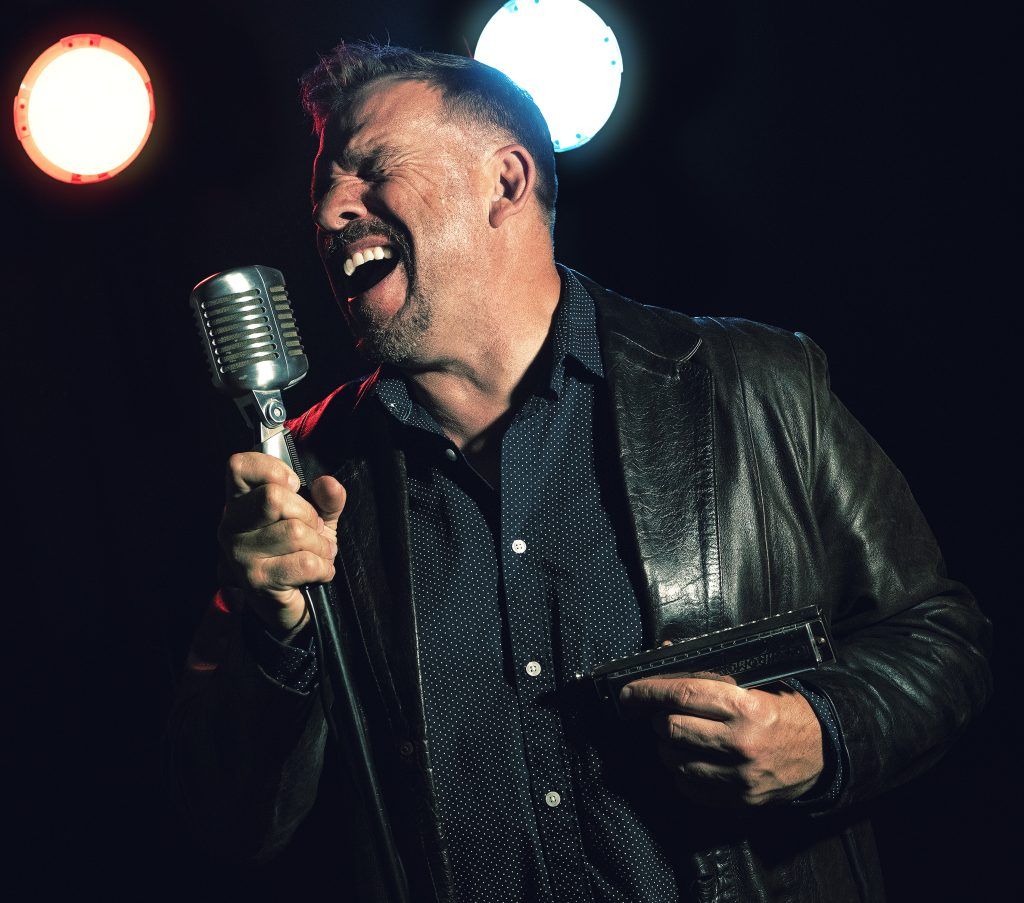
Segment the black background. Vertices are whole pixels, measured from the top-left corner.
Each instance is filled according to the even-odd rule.
[[[164,802],[157,745],[190,630],[214,586],[215,532],[225,455],[247,443],[233,407],[210,388],[187,306],[191,285],[212,272],[256,261],[285,271],[313,370],[285,399],[294,414],[359,370],[314,252],[308,205],[308,166],[314,143],[297,101],[296,77],[343,36],[465,54],[498,2],[331,2],[81,3],[26,0],[3,13],[3,80],[10,97],[36,55],[65,34],[97,31],[129,45],[153,78],[158,114],[150,141],[134,165],[107,184],[69,187],[35,171],[8,127],[3,147],[5,351],[9,358],[4,589],[9,702],[8,821],[18,838],[9,878],[35,888],[105,890],[109,898],[177,896],[234,880],[193,849]],[[833,387],[904,471],[944,549],[951,574],[970,584],[996,625],[997,696],[968,734],[933,772],[877,801],[875,823],[893,900],[995,899],[1008,879],[1019,801],[1014,664],[1020,628],[1017,568],[1021,553],[1017,392],[1020,337],[1020,22],[977,5],[729,1],[656,4],[592,2],[618,33],[624,57],[623,93],[611,123],[590,145],[558,158],[561,194],[556,235],[557,259],[634,298],[696,314],[740,315],[809,333],[830,356]]]

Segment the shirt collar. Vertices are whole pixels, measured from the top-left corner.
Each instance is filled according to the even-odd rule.
[[[550,385],[551,389],[560,394],[564,384],[565,358],[572,357],[587,371],[596,377],[603,378],[604,372],[597,333],[596,312],[594,301],[573,272],[562,265],[557,265],[562,281],[560,301],[553,320],[552,336],[553,366]]]
[[[572,358],[594,377],[603,378],[604,372],[597,332],[595,303],[575,274],[561,264],[557,264],[561,280],[561,295],[553,318],[551,335],[552,369],[548,386],[558,397],[564,389],[566,360]],[[380,370],[373,390],[388,412],[402,422],[437,432],[441,430],[429,415],[413,403],[404,377],[396,368],[385,365]]]

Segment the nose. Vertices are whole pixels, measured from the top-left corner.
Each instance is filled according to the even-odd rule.
[[[367,184],[357,176],[344,175],[334,178],[315,205],[313,213],[314,223],[321,229],[327,231],[339,231],[352,221],[367,214],[364,197]]]

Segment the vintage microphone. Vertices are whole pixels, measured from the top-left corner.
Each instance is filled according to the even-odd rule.
[[[255,265],[214,274],[196,285],[190,298],[215,388],[232,396],[255,435],[258,450],[280,459],[296,473],[303,487],[308,486],[290,433],[285,426],[286,414],[281,392],[300,381],[308,371],[308,360],[303,350],[281,271]],[[340,637],[337,615],[324,584],[301,587],[316,637],[322,705],[329,730],[350,769],[356,786],[361,792],[387,900],[406,903],[408,895],[405,877],[385,811],[382,795],[370,751],[364,721]],[[333,690],[334,705],[327,694]]]

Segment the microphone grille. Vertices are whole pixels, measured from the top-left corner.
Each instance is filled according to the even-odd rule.
[[[213,382],[219,388],[237,394],[253,389],[284,389],[299,381],[308,370],[308,364],[293,314],[282,274],[273,268],[250,266],[217,274],[199,283],[193,291],[191,300],[198,328],[202,335]]]

